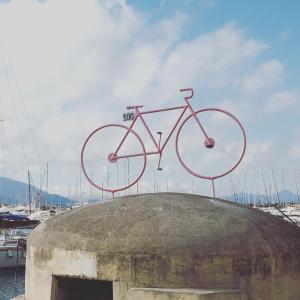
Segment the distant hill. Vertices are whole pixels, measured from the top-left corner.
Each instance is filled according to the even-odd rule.
[[[299,197],[295,194],[289,190],[285,190],[283,191],[278,192],[278,195],[274,194],[266,196],[261,194],[252,194],[240,193],[233,195],[225,196],[224,199],[244,204],[252,203],[261,204],[271,204],[275,202],[276,203],[293,203],[291,202],[299,203]]]
[[[0,204],[29,204],[28,195],[28,184],[23,182],[18,181],[4,177],[0,177]],[[45,205],[46,201],[48,201],[48,205],[69,205],[74,204],[75,201],[65,197],[59,195],[46,193],[45,191],[41,191],[40,199],[41,205]],[[34,196],[40,190],[31,184],[31,189],[32,201]]]

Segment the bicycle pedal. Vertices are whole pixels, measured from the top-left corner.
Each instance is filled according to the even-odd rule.
[[[164,169],[162,168],[157,168],[158,171],[162,171]]]

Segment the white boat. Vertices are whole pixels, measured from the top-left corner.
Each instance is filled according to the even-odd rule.
[[[4,268],[23,267],[25,266],[26,256],[26,243],[27,237],[25,236],[20,237],[20,236],[7,237],[5,234],[1,234],[0,237],[0,268]]]
[[[272,206],[268,207],[256,207],[263,211],[279,217],[282,218],[287,221],[292,222],[299,226],[300,228],[300,204],[288,204],[283,207],[280,208],[281,211],[279,211],[276,207]]]

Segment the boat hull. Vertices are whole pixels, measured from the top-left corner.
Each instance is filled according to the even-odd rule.
[[[24,267],[25,266],[26,258],[26,253],[24,249],[22,249],[15,247],[6,247],[0,246],[0,269],[3,268],[15,268],[16,266],[20,267]]]
[[[4,229],[21,228],[19,227],[26,228],[32,228],[39,224],[39,221],[35,220],[23,220],[13,221],[1,220],[0,218],[0,229]]]

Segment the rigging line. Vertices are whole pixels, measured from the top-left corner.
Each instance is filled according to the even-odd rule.
[[[264,175],[262,168],[259,170],[261,170],[261,174],[262,180],[264,186],[265,194],[265,198],[267,199],[267,203],[270,204],[268,194],[265,180]]]
[[[0,160],[1,165],[2,175],[3,178],[5,175],[5,156],[8,152],[8,148],[5,136],[6,135],[5,130],[5,116],[3,112],[4,103],[3,100],[3,96],[2,98],[0,94],[0,123],[1,127],[0,134],[0,156],[2,160],[1,162]],[[12,171],[16,171],[15,169]],[[4,177],[3,180],[4,182]]]
[[[45,171],[43,175],[44,176],[40,175],[41,177],[40,182],[40,186],[37,188],[36,193],[37,200],[36,201],[36,208],[38,208],[37,206],[38,204],[40,209],[41,208],[42,196],[43,190],[42,190],[44,183],[46,175],[46,173]]]
[[[8,153],[8,146],[5,137],[6,133],[5,132],[5,121],[3,118],[2,127],[2,147],[1,145],[3,152],[3,157],[2,155],[3,161],[2,167],[3,173],[3,177],[4,177],[5,173],[6,167],[5,161],[5,157],[4,155]],[[9,169],[11,173],[16,173],[17,171],[16,167],[14,166],[10,166],[10,169]],[[12,191],[10,187],[10,193],[12,194],[13,191]]]
[[[3,192],[4,188],[4,124],[3,115],[1,112],[0,121],[1,128],[0,133],[0,166],[1,174],[0,172],[1,178],[1,189]],[[1,194],[0,196],[1,198]]]
[[[8,148],[5,137],[5,122],[3,118],[2,120],[2,134],[0,130],[1,139],[0,137],[1,144],[0,149],[2,152],[2,162],[1,160],[2,168],[2,191],[4,190],[5,172],[6,168],[5,163],[5,154],[8,153]],[[12,195],[14,191],[10,185],[8,185],[8,190],[10,195],[11,194]],[[11,171],[16,172],[16,170],[13,166],[10,170]]]
[[[229,174],[230,179],[233,192],[234,200],[236,202],[238,202],[238,199],[236,194],[235,189],[232,178],[231,174]]]
[[[36,206],[37,203],[35,202],[37,201],[36,198],[38,193],[38,189],[36,185],[35,184],[34,179],[30,172],[29,173],[30,183],[32,191],[34,190],[34,192],[33,196],[31,196],[32,205],[33,203]]]
[[[295,169],[293,169],[295,183],[297,196],[298,204],[299,202],[299,191],[297,182],[296,173]]]
[[[5,58],[2,45],[0,45],[1,54],[2,60],[3,69],[5,74],[6,79],[8,83],[10,95],[11,100],[14,114],[17,123],[18,133],[19,131],[20,142],[26,165],[26,166],[29,171],[29,165],[27,156],[25,150],[23,138],[19,120],[17,114],[12,87],[8,74],[8,72],[5,61]]]
[[[8,64],[9,65],[12,72],[13,77],[19,96],[20,99],[24,109],[24,112],[29,129],[33,138],[34,145],[35,149],[40,161],[40,163],[42,162],[40,149],[39,148],[36,137],[33,130],[30,120],[27,108],[26,107],[23,94],[20,88],[16,75],[15,71],[14,66],[11,59],[7,49],[4,44],[3,48],[7,58]]]

